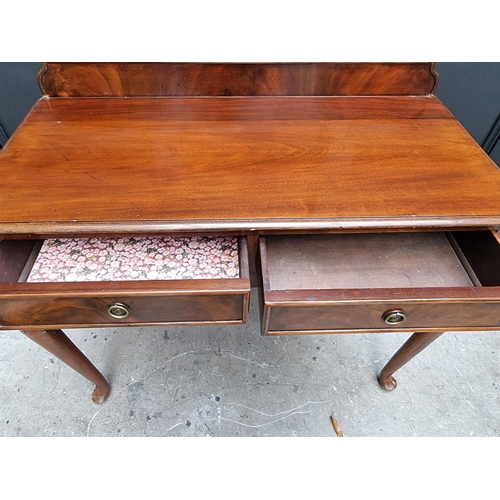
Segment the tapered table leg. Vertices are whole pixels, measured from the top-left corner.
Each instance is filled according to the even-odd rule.
[[[414,333],[394,355],[384,367],[379,376],[379,383],[385,390],[390,391],[394,390],[397,386],[397,382],[392,375],[399,369],[423,350],[444,333],[445,332],[434,332],[430,333]]]
[[[61,329],[53,330],[31,329],[22,331],[23,334],[55,356],[83,376],[96,385],[92,395],[93,401],[98,404],[102,403],[108,398],[110,390],[109,384],[103,376],[81,351],[72,342]]]

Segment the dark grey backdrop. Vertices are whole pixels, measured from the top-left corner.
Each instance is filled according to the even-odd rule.
[[[496,163],[500,166],[500,142],[498,138],[500,134],[500,63],[473,63],[461,62],[457,63],[441,62],[436,64],[436,68],[440,75],[440,80],[436,94],[480,145],[484,147]],[[35,102],[41,95],[36,78],[42,63],[26,63],[0,63],[0,148],[14,131]]]

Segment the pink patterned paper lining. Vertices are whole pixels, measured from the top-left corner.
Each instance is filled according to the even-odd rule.
[[[239,277],[238,237],[226,236],[199,236],[201,237],[125,238],[55,239],[45,240],[34,264],[27,281],[32,282],[117,281],[144,280],[215,279]]]

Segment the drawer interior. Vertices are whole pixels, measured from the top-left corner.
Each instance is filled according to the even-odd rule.
[[[497,233],[487,230],[475,231],[384,233],[357,234],[283,235],[267,236],[263,239],[264,249],[263,275],[265,287],[271,290],[291,290],[403,288],[495,286],[500,286],[500,245]]]
[[[100,238],[63,238],[40,240],[8,240],[0,241],[0,282],[6,283],[19,282],[60,282],[137,281],[211,279],[248,278],[248,261],[245,237],[216,235],[209,236]]]

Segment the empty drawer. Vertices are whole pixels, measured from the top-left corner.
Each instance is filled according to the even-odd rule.
[[[496,233],[485,231],[436,232],[268,236],[260,237],[260,253],[263,282],[261,304],[263,334],[332,333],[348,332],[462,330],[500,328],[500,244]]]

